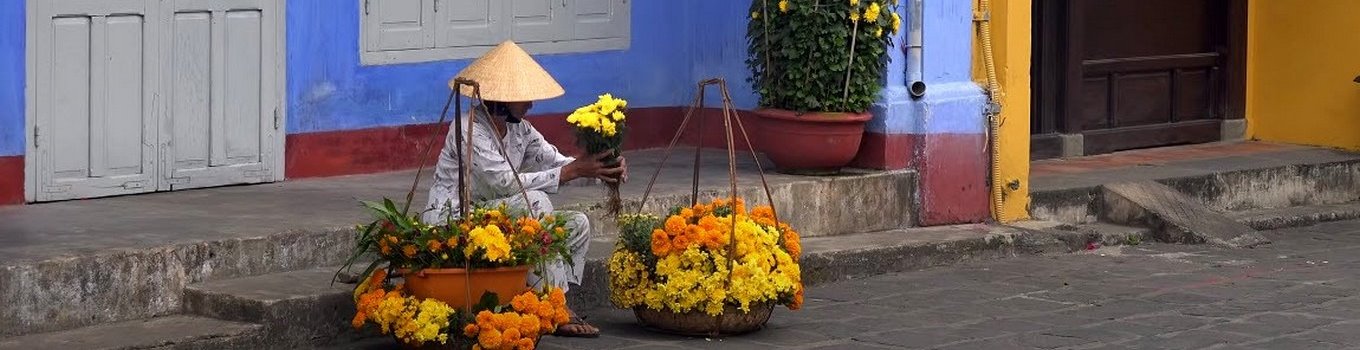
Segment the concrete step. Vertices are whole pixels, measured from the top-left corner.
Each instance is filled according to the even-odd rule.
[[[156,349],[240,349],[257,348],[263,334],[261,325],[219,320],[201,317],[178,315],[97,325],[58,332],[42,333],[0,339],[0,350],[56,349],[73,350]]]
[[[1143,181],[1155,181],[1171,188],[1212,210],[1224,212],[1249,211],[1298,206],[1342,204],[1360,201],[1360,154],[1326,149],[1305,149],[1246,156],[1235,156],[1175,162],[1166,164],[1114,169],[1082,173],[1036,176],[1031,185],[1030,215],[1036,220],[1054,221],[1075,224],[1099,222],[1104,212],[1102,186],[1111,183]]]
[[[1098,242],[1108,245],[1136,244],[1139,240],[1127,238],[1143,234],[1137,229],[1098,225],[1064,231],[1042,226],[1012,226],[963,225],[889,230],[877,232],[806,238],[802,241],[805,253],[801,263],[805,282],[812,285],[893,272],[915,270],[969,260],[1001,258],[1022,255],[1065,253],[1086,249],[1089,243]],[[313,269],[309,270],[195,284],[186,291],[186,311],[221,318],[257,322],[264,325],[265,345],[271,347],[321,346],[376,336],[372,332],[360,334],[347,327],[353,315],[352,285],[330,285],[332,269]],[[582,285],[572,287],[568,302],[575,308],[609,307],[605,260],[612,251],[614,242],[611,238],[597,238],[592,241],[586,264],[586,275]]]
[[[1227,214],[1230,218],[1259,230],[1269,230],[1294,227],[1309,226],[1325,222],[1360,219],[1360,201],[1351,203],[1298,206],[1294,207],[1262,209],[1232,212]]]
[[[1179,243],[1202,243],[1235,248],[1249,247],[1269,243],[1268,239],[1254,229],[1229,218],[1196,202],[1187,196],[1165,185],[1151,181],[1139,181],[1103,185],[1103,218],[1115,223],[1152,228],[1154,237],[1161,241]]]
[[[338,267],[328,267],[233,279],[205,282],[188,286],[184,293],[184,312],[219,319],[260,324],[268,345],[275,348],[291,348],[312,345],[356,334],[350,326],[350,320],[354,314],[354,305],[351,292],[355,285],[330,282]]]
[[[1016,227],[1049,232],[1055,234],[1068,233],[1081,234],[1091,238],[1088,243],[1095,243],[1101,246],[1126,245],[1137,245],[1153,239],[1153,230],[1145,227],[1129,226],[1100,222],[1085,224],[1070,224],[1052,221],[1026,221],[1010,224]]]
[[[156,215],[134,222],[121,222],[117,214],[98,222],[62,223],[56,218],[145,205],[148,200],[130,197],[30,206],[0,212],[0,221],[11,220],[35,229],[30,233],[15,233],[19,243],[30,242],[29,236],[46,240],[68,237],[66,242],[50,242],[30,250],[43,252],[37,255],[15,246],[0,245],[0,337],[73,329],[92,325],[178,314],[185,306],[186,287],[193,284],[280,273],[341,264],[353,248],[353,225],[368,219],[353,198],[341,198],[331,192],[360,193],[368,200],[380,198],[378,192],[360,192],[367,178],[357,180],[298,181],[273,191],[253,186],[159,194],[199,216],[175,217],[173,208],[158,208]],[[781,217],[808,236],[826,236],[896,229],[914,225],[915,175],[912,171],[851,173],[825,177],[770,175],[770,188]],[[593,219],[596,237],[614,237],[615,225],[604,216],[598,204],[603,195],[601,187],[566,187],[552,198],[560,209],[585,211]],[[645,209],[658,212],[689,201],[690,187],[688,167],[669,167],[658,182]],[[721,167],[706,167],[700,175],[701,198],[726,197],[726,160]],[[741,177],[742,195],[754,203],[765,203],[758,178],[749,172]],[[635,181],[624,185],[625,205],[636,209],[645,185]],[[385,175],[380,183],[386,188],[409,186],[409,173],[401,176]],[[212,210],[204,206],[226,200],[236,205]],[[284,202],[262,205],[253,211],[259,201]],[[180,240],[178,232],[195,240]],[[44,226],[56,231],[37,231]],[[98,203],[116,203],[105,208]],[[3,226],[0,233],[15,227]]]

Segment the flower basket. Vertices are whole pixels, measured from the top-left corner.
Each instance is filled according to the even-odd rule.
[[[763,303],[751,307],[749,312],[744,312],[735,306],[726,306],[724,312],[718,316],[711,316],[703,312],[694,311],[682,313],[655,310],[645,307],[634,307],[634,313],[639,323],[647,328],[661,332],[687,336],[708,336],[713,334],[713,326],[715,322],[719,325],[717,331],[718,336],[733,336],[753,332],[761,329],[771,316],[775,305],[771,303]]]
[[[432,298],[443,302],[454,308],[463,309],[475,302],[467,298],[477,298],[487,293],[493,293],[497,295],[517,295],[526,289],[527,276],[530,266],[515,266],[509,267],[482,269],[472,269],[470,274],[464,268],[428,268],[413,272],[402,270],[406,288],[412,296],[420,298]]]
[[[747,133],[735,113],[724,80],[712,79],[699,83],[699,96],[686,115],[644,193],[636,214],[622,215],[618,218],[620,236],[608,263],[611,302],[618,308],[632,309],[642,326],[661,332],[688,335],[719,336],[738,335],[761,329],[770,318],[774,305],[784,305],[793,311],[801,308],[803,292],[798,258],[802,250],[797,232],[778,219],[759,159],[751,150],[769,205],[757,206],[748,211],[745,201],[737,195],[735,147],[736,129],[744,139]],[[703,89],[709,85],[718,85],[723,99],[723,112],[728,154],[730,197],[699,202],[697,181],[693,182],[691,205],[673,208],[665,217],[641,213],[656,179],[694,112],[702,106]],[[696,146],[694,174],[699,174],[700,152]]]

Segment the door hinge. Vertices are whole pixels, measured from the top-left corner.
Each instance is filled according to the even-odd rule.
[[[281,116],[278,108],[276,107],[273,114],[274,120],[274,129],[277,130],[281,127]]]
[[[439,12],[439,7],[440,1],[438,0],[434,0],[433,9],[435,13]]]
[[[172,185],[177,185],[186,184],[190,182],[191,178],[189,177],[172,177],[167,181]]]
[[[369,8],[369,4],[371,0],[365,0],[363,6],[363,10],[365,15],[369,15],[370,13]]]
[[[123,184],[122,187],[125,189],[139,189],[143,187],[144,185],[144,181],[131,181]]]
[[[36,148],[40,147],[39,136],[39,132],[40,128],[39,127],[35,125],[33,131],[33,140],[34,148]]]

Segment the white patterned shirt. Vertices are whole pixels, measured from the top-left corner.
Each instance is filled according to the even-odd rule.
[[[560,183],[562,168],[575,159],[560,153],[556,147],[545,141],[542,135],[526,120],[515,123],[506,123],[506,134],[503,138],[506,157],[502,157],[494,136],[495,132],[484,117],[479,116],[472,130],[472,164],[469,181],[470,197],[474,203],[484,202],[519,195],[520,191],[515,181],[510,165],[519,172],[519,178],[526,191],[537,191],[556,194]],[[457,179],[459,168],[455,153],[457,139],[451,126],[434,173],[434,183],[429,191],[429,200],[424,217],[425,222],[443,221],[440,213],[456,215],[460,199],[457,193]],[[470,118],[461,118],[466,133]]]

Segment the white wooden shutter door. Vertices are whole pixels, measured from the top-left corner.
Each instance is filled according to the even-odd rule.
[[[570,18],[566,14],[566,0],[511,0],[511,36],[514,41],[521,43],[546,42],[566,40],[571,39]]]
[[[30,63],[33,70],[34,124],[35,166],[37,185],[34,199],[43,201],[137,193],[156,190],[157,137],[154,90],[157,61],[157,34],[154,11],[148,11],[147,0],[47,0],[36,2],[33,25],[35,62]]]
[[[434,0],[365,0],[362,4],[363,8],[365,32],[369,36],[367,42],[371,51],[409,50],[434,47],[434,14],[433,10]]]
[[[508,29],[501,20],[506,6],[504,0],[434,0],[436,13],[436,46],[444,47],[493,46],[508,38]]]
[[[274,12],[279,4],[271,0],[173,0],[168,9],[167,62],[165,66],[165,97],[169,99],[163,132],[168,137],[163,154],[165,171],[162,189],[166,190],[272,181],[277,129],[279,105],[276,82],[278,17]]]
[[[574,39],[597,39],[626,37],[630,19],[629,7],[625,0],[575,0],[572,6]]]

